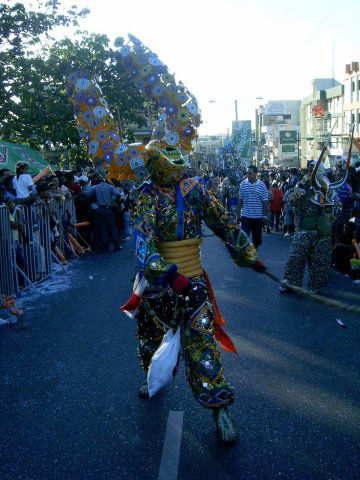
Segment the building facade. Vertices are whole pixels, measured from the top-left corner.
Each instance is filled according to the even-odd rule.
[[[359,62],[353,62],[350,64],[346,64],[345,68],[344,89],[344,104],[343,111],[344,109],[345,132],[345,136],[348,137],[350,125],[355,124],[354,136],[356,140],[356,145],[359,147],[354,149],[354,157],[359,157],[360,139],[360,77]]]
[[[255,137],[258,147],[259,164],[264,162],[270,165],[279,166],[297,166],[299,163],[299,144],[300,120],[300,112],[301,100],[272,100],[257,109],[256,114]]]
[[[194,163],[194,167],[201,170],[205,172],[209,169],[218,168],[223,168],[222,153],[221,153],[224,146],[224,141],[228,136],[224,134],[220,134],[218,135],[208,135],[200,136],[196,139],[192,156],[192,160]]]
[[[321,78],[312,80],[312,94],[302,100],[300,118],[301,152],[301,167],[306,168],[307,163],[317,158],[324,144],[328,139],[331,132],[331,137],[328,149],[328,158],[327,162],[331,165],[335,164],[337,160],[341,159],[344,153],[343,139],[346,128],[343,111],[344,105],[344,86],[334,78]]]

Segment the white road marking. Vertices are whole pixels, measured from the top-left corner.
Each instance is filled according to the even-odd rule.
[[[167,425],[159,472],[158,480],[177,480],[181,443],[183,419],[184,411],[170,411]]]

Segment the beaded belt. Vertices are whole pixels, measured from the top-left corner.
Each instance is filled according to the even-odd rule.
[[[204,274],[203,273],[203,269],[200,257],[200,245],[204,238],[192,238],[194,239],[189,239],[177,241],[156,241],[156,248],[165,261],[171,264],[178,264],[178,272],[188,278]]]

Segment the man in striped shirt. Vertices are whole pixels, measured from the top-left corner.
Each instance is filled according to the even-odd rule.
[[[238,218],[239,220],[241,215],[241,224],[242,228],[248,235],[252,234],[252,239],[253,245],[257,248],[262,244],[262,226],[267,223],[269,201],[267,188],[263,182],[257,179],[258,170],[256,166],[250,165],[247,171],[247,178],[240,185],[238,208]]]

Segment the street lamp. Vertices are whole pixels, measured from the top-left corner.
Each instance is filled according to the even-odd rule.
[[[259,111],[260,106],[260,102],[259,102],[258,106],[255,109],[255,138],[257,146],[257,150],[256,161],[258,167],[260,166],[260,162],[262,157],[261,132],[261,115]],[[254,98],[258,101],[264,100],[265,99],[261,96],[259,96]]]

